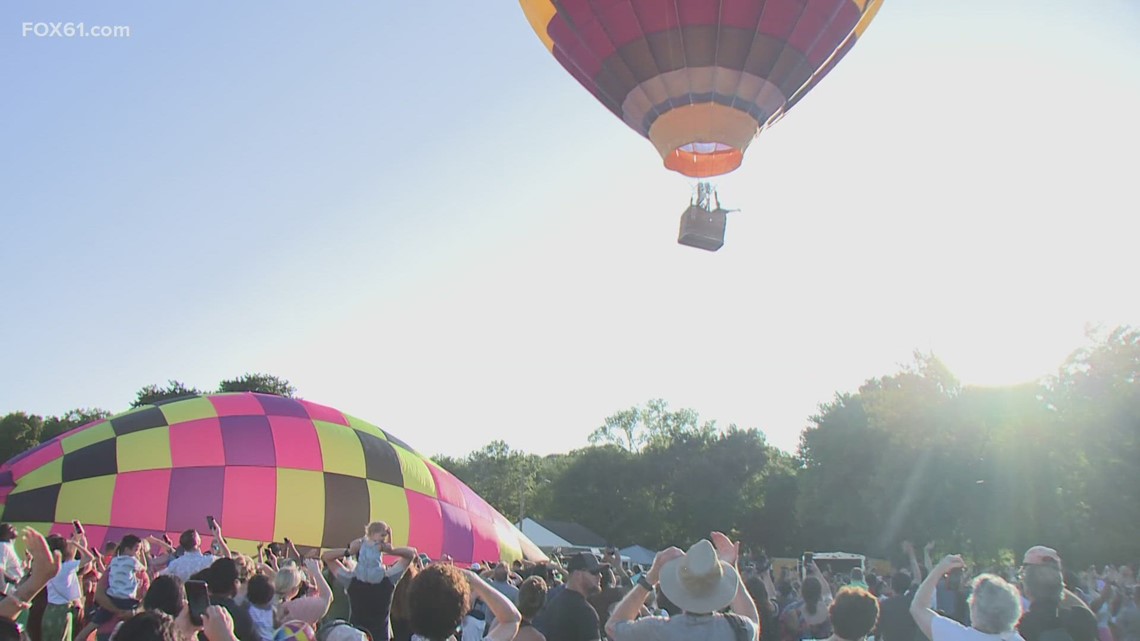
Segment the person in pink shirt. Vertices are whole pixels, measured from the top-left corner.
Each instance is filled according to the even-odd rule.
[[[313,559],[305,559],[303,572],[317,588],[317,595],[297,597],[303,580],[302,571],[294,566],[281,568],[274,578],[274,585],[278,599],[277,614],[276,618],[279,625],[289,621],[303,621],[315,627],[326,614],[331,604],[333,593],[321,570],[320,561]]]

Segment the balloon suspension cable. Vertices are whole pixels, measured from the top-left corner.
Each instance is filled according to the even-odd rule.
[[[698,183],[696,192],[692,204],[698,206],[707,211],[712,212],[719,208],[719,202],[716,191],[716,187],[712,183],[702,181]]]

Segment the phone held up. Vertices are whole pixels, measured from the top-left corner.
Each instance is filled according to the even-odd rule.
[[[809,572],[809,568],[812,564],[814,560],[813,557],[813,552],[809,551],[804,551],[802,562],[803,568],[802,574],[805,579]]]
[[[216,531],[217,525],[216,521],[213,516],[208,515],[206,518],[209,529],[211,532]]]
[[[72,521],[75,534],[80,535],[84,535],[84,530],[82,524],[77,520]]]
[[[191,623],[195,626],[201,626],[203,622],[202,616],[209,607],[209,596],[206,582],[190,580],[184,583],[184,588],[189,610],[189,616]]]

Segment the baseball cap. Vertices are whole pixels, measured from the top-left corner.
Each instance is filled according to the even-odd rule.
[[[587,553],[583,552],[572,556],[566,565],[566,569],[570,572],[579,571],[587,571],[593,573],[599,573],[603,570],[610,567],[609,564],[601,563],[598,560],[592,553]]]
[[[1053,565],[1059,569],[1061,566],[1061,559],[1056,550],[1045,546],[1038,545],[1028,549],[1025,554],[1023,560],[1023,565]]]

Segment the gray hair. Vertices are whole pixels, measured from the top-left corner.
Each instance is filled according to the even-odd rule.
[[[968,600],[970,611],[972,627],[983,633],[1000,634],[1013,631],[1022,613],[1020,594],[1016,587],[998,576],[991,574],[981,574],[974,579],[971,585],[972,592]]]

